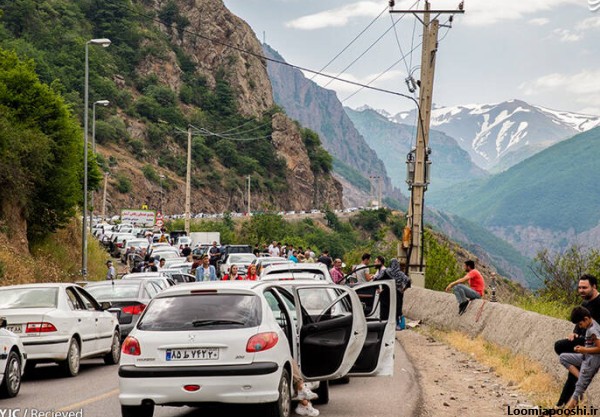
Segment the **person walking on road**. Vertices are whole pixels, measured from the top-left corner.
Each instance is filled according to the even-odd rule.
[[[217,246],[217,242],[213,241],[212,245],[208,252],[210,256],[209,262],[211,266],[212,266],[216,269],[217,263],[221,257],[221,252],[219,248]]]
[[[383,272],[377,274],[373,280],[385,280],[387,279],[395,281],[396,293],[396,310],[395,314],[396,322],[396,330],[404,330],[405,326],[405,320],[402,312],[403,304],[403,296],[406,289],[411,287],[411,280],[402,270],[402,266],[398,260],[399,259],[393,258],[390,262],[389,267],[385,268],[384,264],[385,262],[384,258],[380,256],[377,259],[381,258],[380,261],[382,265]],[[382,310],[385,310],[384,303],[382,299]]]
[[[202,258],[202,265],[196,268],[196,282],[203,281],[216,281],[218,280],[215,267],[209,263],[209,256],[205,254]]]
[[[107,270],[106,276],[106,280],[115,280],[116,278],[116,271],[111,261],[110,260],[106,262]]]
[[[591,313],[591,317],[600,324],[600,294],[597,288],[597,278],[589,274],[585,274],[580,277],[578,284],[578,294],[583,300],[582,305]],[[572,333],[565,339],[558,340],[555,344],[554,348],[557,355],[565,353],[575,353],[576,346],[584,346],[585,340],[585,330],[576,325]],[[573,395],[577,381],[577,377],[571,373],[569,373],[556,406],[561,407],[565,405]]]
[[[485,284],[484,280],[480,272],[475,267],[475,263],[471,260],[467,260],[464,264],[465,271],[467,274],[463,277],[449,284],[446,288],[446,292],[453,291],[459,304],[459,310],[458,314],[461,315],[465,312],[471,300],[475,299],[479,299],[484,295]],[[468,281],[469,286],[462,284]]]

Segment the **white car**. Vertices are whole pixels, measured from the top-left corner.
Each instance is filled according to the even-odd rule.
[[[265,416],[290,417],[292,408],[292,363],[296,360],[306,381],[322,381],[339,378],[348,374],[371,376],[386,374],[393,368],[394,320],[377,320],[376,328],[367,323],[361,302],[355,289],[322,282],[297,285],[289,291],[276,283],[249,281],[185,283],[160,293],[148,305],[136,327],[124,342],[119,370],[120,399],[122,416],[152,416],[156,405],[197,405],[203,403],[223,403],[254,404],[264,407]],[[390,289],[390,284],[366,283],[363,289],[374,292],[383,286],[392,296],[389,311],[395,307],[395,292]]]
[[[14,397],[18,394],[21,384],[21,380],[26,364],[26,356],[24,348],[18,336],[6,329],[7,325],[6,319],[3,316],[0,320],[0,398],[9,398]]]
[[[325,264],[321,263],[292,263],[290,264],[273,264],[262,270],[260,276],[260,280],[283,280],[304,279],[321,280],[329,283],[333,283],[330,273]]]
[[[106,364],[117,364],[120,357],[120,334],[117,318],[105,309],[111,308],[109,304],[100,305],[95,299],[82,288],[74,284],[48,283],[46,284],[31,284],[0,287],[0,317],[5,317],[8,323],[7,328],[21,338],[27,357],[29,370],[41,362],[57,362],[66,376],[76,376],[79,372],[81,358],[103,357]]]
[[[251,253],[230,253],[220,265],[219,269],[221,277],[229,273],[229,270],[232,265],[238,265],[238,273],[241,275],[245,275],[248,267],[251,264],[257,259],[255,255]]]
[[[138,273],[130,273],[123,276],[121,280],[128,280],[132,279],[136,280],[141,279],[145,279],[153,281],[155,283],[163,290],[172,286],[176,283],[172,280],[165,274],[161,272],[140,272]]]

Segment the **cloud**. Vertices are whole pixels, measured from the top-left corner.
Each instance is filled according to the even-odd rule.
[[[528,24],[539,26],[543,26],[549,23],[551,21],[547,18],[536,18],[529,20]]]
[[[518,87],[528,96],[535,96],[549,93],[554,94],[567,94],[574,97],[575,101],[585,106],[589,109],[600,107],[600,69],[585,69],[575,74],[568,74],[554,73],[543,76],[531,82],[522,84]]]
[[[558,37],[561,42],[575,42],[580,40],[583,38],[583,34],[579,33],[573,32],[567,29],[558,28],[553,31],[554,34]]]
[[[286,23],[286,27],[304,30],[311,30],[320,29],[328,27],[339,27],[346,26],[349,22],[351,18],[366,17],[376,17],[382,10],[382,3],[373,1],[362,1],[360,2],[352,3],[338,8],[327,10],[314,14],[304,16]]]
[[[489,0],[485,1],[466,2],[465,15],[458,17],[466,24],[472,26],[485,26],[509,20],[519,20],[527,17],[531,17],[529,23],[541,26],[548,23],[548,19],[530,16],[534,14],[547,11],[566,5],[581,5],[582,0]],[[295,29],[308,30],[313,30],[331,27],[342,27],[348,25],[352,18],[369,17],[375,17],[382,11],[382,1],[359,1],[344,6],[297,18],[286,23],[286,27]],[[434,9],[455,9],[458,4],[457,0],[440,0],[434,4]],[[404,0],[396,2],[395,9],[409,9],[415,1]]]
[[[600,16],[595,16],[586,19],[580,22],[576,25],[576,29],[580,31],[592,30],[596,29],[600,29]]]

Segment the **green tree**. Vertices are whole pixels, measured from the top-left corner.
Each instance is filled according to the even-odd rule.
[[[78,124],[59,94],[41,82],[35,72],[33,63],[20,61],[15,53],[0,49],[0,184],[3,190],[1,211],[4,217],[9,209],[21,213],[27,224],[27,235],[30,240],[41,239],[51,232],[66,224],[82,197],[81,184],[83,180],[82,157],[82,135]],[[101,175],[94,158],[91,158],[89,184],[92,189],[98,186]]]

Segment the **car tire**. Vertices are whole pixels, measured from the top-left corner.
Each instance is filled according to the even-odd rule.
[[[114,365],[119,363],[120,358],[121,354],[120,333],[115,329],[112,340],[111,344],[111,348],[110,352],[103,356],[104,363],[107,365]]]
[[[283,369],[278,389],[279,397],[276,402],[267,404],[264,411],[264,415],[267,417],[287,417],[291,416],[292,412],[290,381],[290,377],[287,370]]]
[[[153,415],[155,406],[151,403],[152,404],[144,404],[137,406],[131,406],[121,405],[121,413],[122,417],[152,417]]]
[[[319,381],[319,386],[315,392],[318,396],[319,397],[312,402],[315,404],[327,404],[329,401],[329,381]]]
[[[66,360],[61,362],[59,365],[63,374],[68,377],[73,377],[78,375],[80,368],[80,346],[78,342],[75,338],[72,338],[69,344],[69,346]]]
[[[13,350],[8,355],[2,383],[0,386],[0,398],[13,398],[18,394],[21,384],[21,360],[17,352]]]

